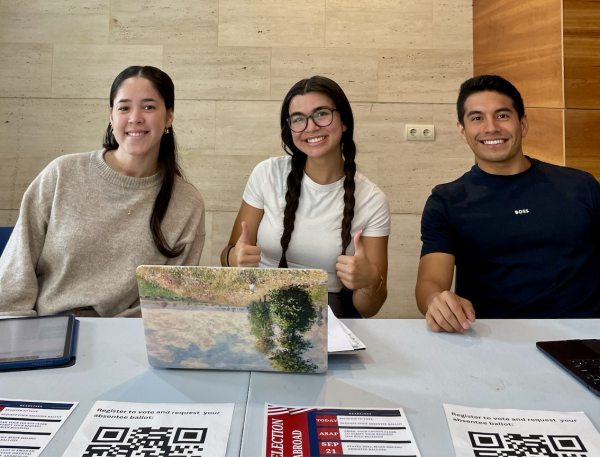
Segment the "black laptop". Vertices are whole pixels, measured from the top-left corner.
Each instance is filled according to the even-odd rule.
[[[536,342],[536,346],[547,355],[572,375],[579,381],[588,387],[595,395],[600,396],[600,340],[596,339],[578,340]]]

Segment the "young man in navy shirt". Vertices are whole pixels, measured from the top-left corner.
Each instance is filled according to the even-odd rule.
[[[459,133],[475,154],[476,165],[456,181],[436,186],[426,204],[422,219],[422,249],[416,288],[417,304],[432,331],[465,332],[476,315],[480,318],[571,318],[600,317],[600,185],[588,172],[552,165],[524,156],[521,143],[529,128],[521,95],[511,83],[498,76],[482,75],[462,83],[457,103]],[[450,291],[456,265],[456,291]]]

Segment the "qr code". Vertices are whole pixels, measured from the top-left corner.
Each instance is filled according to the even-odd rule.
[[[82,457],[201,457],[203,449],[201,446],[205,441],[208,428],[176,428],[164,427],[158,428],[144,427],[132,429],[124,427],[100,427]]]
[[[472,432],[468,432],[475,457],[589,457],[586,448],[578,436],[572,435],[532,435],[508,434],[502,435],[494,433]]]

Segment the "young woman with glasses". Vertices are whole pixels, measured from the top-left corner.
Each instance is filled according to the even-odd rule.
[[[390,226],[390,211],[385,195],[355,168],[356,147],[353,140],[354,122],[349,101],[337,83],[325,77],[316,76],[295,83],[283,101],[280,120],[283,149],[289,155],[269,159],[259,164],[249,178],[228,245],[222,252],[221,265],[241,267],[318,268],[328,271],[329,305],[338,317],[371,317],[378,312],[386,299],[387,249]]]
[[[18,315],[51,314],[71,312],[81,316],[140,316],[140,310],[135,267],[145,264],[198,265],[202,251],[205,236],[203,200],[198,191],[183,179],[177,160],[176,145],[172,123],[174,118],[174,85],[169,76],[157,68],[132,66],[120,73],[112,84],[109,101],[110,119],[103,141],[103,149],[92,152],[66,155],[51,162],[31,184],[24,195],[17,224],[0,260],[0,314]]]

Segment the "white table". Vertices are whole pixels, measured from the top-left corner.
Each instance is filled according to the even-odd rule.
[[[584,411],[600,432],[600,399],[552,362],[535,347],[535,341],[587,338],[600,338],[600,319],[590,320],[483,320],[476,322],[466,335],[450,334],[436,334],[428,330],[423,320],[369,320],[344,322],[367,346],[368,351],[348,356],[330,356],[328,374],[318,375],[252,373],[241,455],[251,457],[260,455],[262,443],[264,402],[293,406],[403,407],[419,448],[423,456],[453,456],[454,452],[442,404],[447,403],[475,407],[570,411]]]
[[[153,369],[147,363],[142,322],[138,319],[81,319],[77,364],[69,368],[0,374],[0,395],[7,398],[67,401],[80,401],[79,405],[43,453],[45,457],[61,456],[96,400],[167,403],[236,403],[227,455],[257,457],[261,454],[264,402],[303,406],[403,407],[423,456],[454,456],[442,402],[475,407],[530,409],[565,411],[584,411],[600,431],[600,400],[537,350],[535,341],[600,337],[600,320],[482,320],[475,323],[467,335],[436,334],[427,330],[424,320],[345,320],[346,325],[367,345],[367,350],[351,355],[330,356],[328,374],[315,375],[249,372]]]
[[[65,401],[79,401],[80,403],[41,455],[45,457],[56,457],[62,455],[96,400],[158,403],[235,403],[235,407],[227,453],[230,457],[239,456],[250,372],[163,370],[150,367],[147,360],[142,319],[115,319],[81,318],[76,364],[72,367],[46,370],[0,373],[0,395],[5,398]]]

